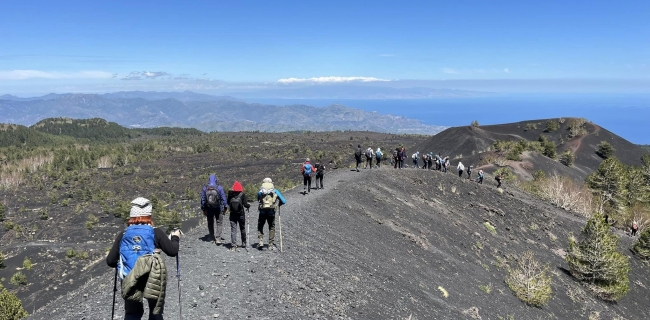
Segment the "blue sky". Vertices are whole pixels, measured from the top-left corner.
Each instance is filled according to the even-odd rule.
[[[287,79],[284,83],[389,80],[464,80],[563,79],[620,81],[642,87],[650,78],[650,1],[373,1],[364,3],[347,1],[89,1],[23,1],[0,1],[0,93],[112,91],[130,89],[188,89],[209,91],[225,84],[254,87]]]

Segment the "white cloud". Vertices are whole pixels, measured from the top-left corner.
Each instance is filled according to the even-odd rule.
[[[331,76],[327,77],[323,77],[301,78],[289,78],[279,79],[278,83],[286,84],[311,82],[314,83],[334,83],[357,82],[373,82],[390,81],[390,80],[371,77],[344,77]]]
[[[510,72],[509,68],[505,68],[504,70],[503,68],[503,72],[507,73],[511,73]]]
[[[443,68],[442,71],[443,73],[450,74],[457,74],[460,73],[456,70],[451,68]]]
[[[109,72],[99,71],[89,71],[67,72],[52,72],[37,70],[11,70],[7,71],[0,71],[0,80],[16,80],[39,79],[103,79],[112,78],[113,74]]]

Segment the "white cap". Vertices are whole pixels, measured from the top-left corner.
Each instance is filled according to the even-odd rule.
[[[150,200],[147,199],[142,197],[138,197],[131,202],[130,217],[134,217],[151,216],[152,214],[152,206]]]
[[[268,178],[263,179],[263,183],[272,183],[272,179],[267,177]]]

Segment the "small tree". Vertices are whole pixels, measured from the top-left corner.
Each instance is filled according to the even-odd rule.
[[[87,219],[85,223],[85,228],[89,230],[91,230],[99,223],[99,219],[94,215],[91,212],[89,215],[88,213]]]
[[[24,310],[21,302],[15,294],[11,293],[6,289],[2,287],[0,294],[0,319],[19,320],[25,318],[30,315]]]
[[[597,155],[604,159],[606,159],[614,155],[615,149],[609,142],[605,141],[601,141],[601,143],[597,145],[596,152]]]
[[[26,285],[28,282],[27,283],[27,278],[21,271],[17,271],[12,277],[11,276],[10,283],[16,286],[22,285]]]
[[[530,305],[540,307],[546,304],[551,297],[552,292],[551,285],[551,277],[549,274],[549,264],[542,265],[534,259],[532,251],[526,251],[518,260],[518,268],[514,269],[508,268],[509,275],[506,278],[506,283],[519,299]]]
[[[650,261],[650,228],[646,228],[641,234],[638,240],[633,246],[631,250],[638,256],[642,259],[646,261]]]
[[[555,131],[559,129],[560,125],[559,121],[555,120],[549,120],[546,122],[546,126],[545,131],[547,132],[551,132]]]
[[[569,267],[571,273],[576,279],[589,283],[593,291],[601,298],[607,300],[617,300],[624,296],[629,290],[629,283],[628,274],[630,270],[628,258],[618,251],[618,238],[611,233],[603,215],[595,214],[586,224],[582,231],[583,239],[578,242],[575,238],[571,237],[565,260]]]
[[[575,160],[575,156],[571,150],[568,149],[560,155],[559,161],[563,164],[569,167],[573,166]]]
[[[474,120],[471,122],[471,126],[474,127],[479,127],[480,125],[478,121],[479,120]]]
[[[31,270],[33,266],[33,264],[29,258],[27,257],[26,256],[23,262],[23,268],[27,270]]]

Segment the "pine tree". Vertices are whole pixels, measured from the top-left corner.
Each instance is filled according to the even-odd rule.
[[[630,270],[628,258],[618,251],[618,239],[614,234],[610,233],[609,226],[602,215],[597,214],[588,220],[582,231],[583,240],[577,242],[574,238],[569,239],[570,243],[567,251],[566,260],[572,275],[578,280],[590,283],[592,288],[597,295],[606,300],[617,300],[624,296],[629,290],[629,281],[628,274]]]
[[[603,202],[616,212],[620,211],[625,208],[627,193],[626,186],[627,174],[625,166],[615,157],[611,157],[603,161],[602,161],[597,170],[588,176],[586,180],[588,187],[594,190],[597,195],[599,195]]]
[[[614,155],[615,149],[609,142],[605,141],[601,141],[601,143],[597,145],[596,154],[601,157],[601,158],[606,159]]]
[[[641,234],[639,238],[632,248],[633,252],[642,259],[646,261],[650,261],[650,228],[646,228]]]
[[[24,318],[29,315],[24,309],[21,302],[15,294],[11,293],[4,288],[2,288],[0,294],[0,319],[19,320]]]

